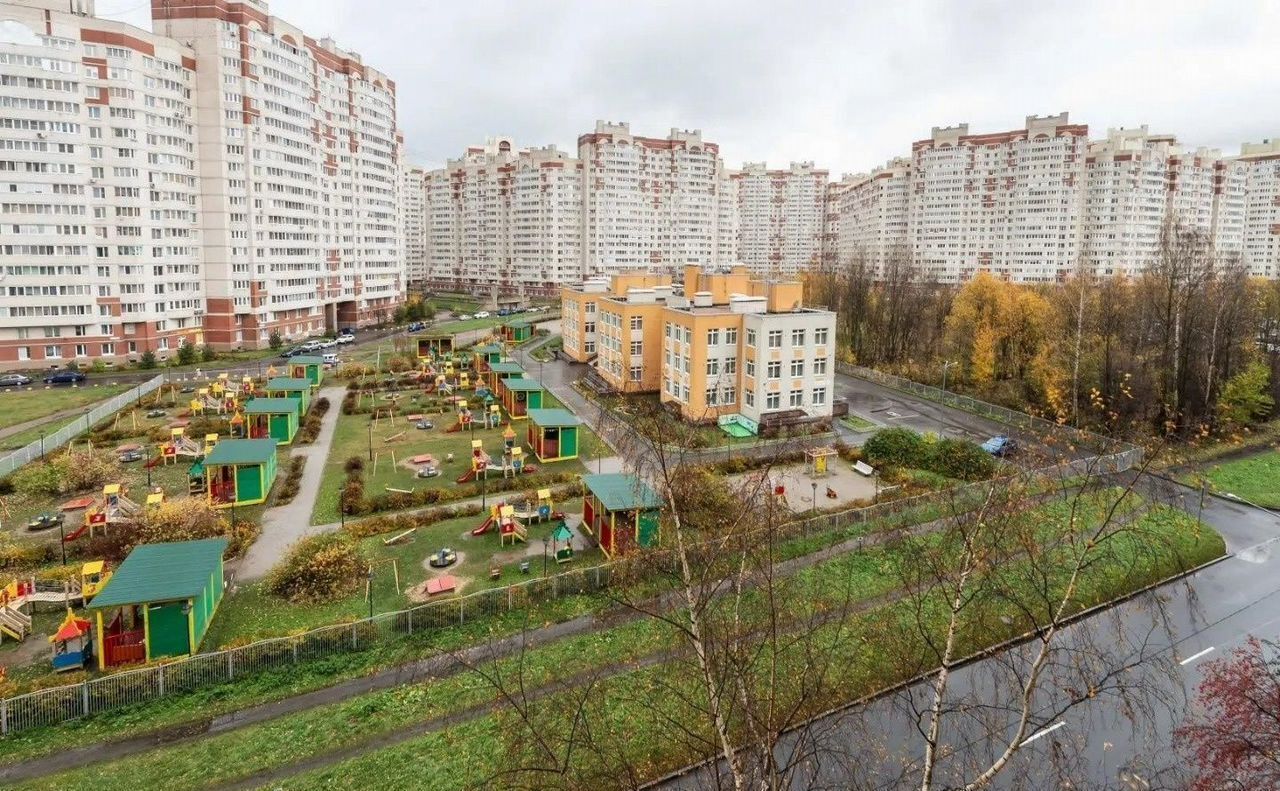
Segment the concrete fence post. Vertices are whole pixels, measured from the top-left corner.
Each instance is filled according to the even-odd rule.
[[[87,717],[90,712],[90,706],[89,683],[87,679],[81,686],[82,708],[82,714]]]
[[[234,652],[228,650],[227,655],[227,666],[228,680],[234,680]]]

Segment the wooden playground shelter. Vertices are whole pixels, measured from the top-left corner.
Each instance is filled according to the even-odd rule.
[[[551,462],[578,458],[580,451],[580,435],[579,431],[582,421],[566,409],[558,408],[532,408],[528,410],[528,421],[526,441],[540,462]]]
[[[287,445],[291,443],[299,429],[301,410],[301,400],[295,397],[267,397],[253,399],[246,403],[243,409],[248,439],[273,438],[280,445]]]
[[[511,419],[525,419],[529,410],[542,408],[544,401],[544,390],[541,383],[520,377],[514,377],[498,381],[498,393],[503,407]]]
[[[636,547],[656,547],[660,540],[659,513],[663,500],[637,475],[622,473],[587,474],[582,478],[585,488],[582,528],[595,538],[603,553],[610,558],[627,552]]]
[[[232,439],[220,441],[202,461],[204,472],[208,502],[215,507],[228,507],[232,505],[249,505],[264,502],[276,477],[277,471],[277,440],[270,438],[256,439]]]
[[[533,334],[533,326],[528,321],[520,320],[503,323],[500,328],[501,337],[508,342],[517,344],[522,343],[530,339]]]
[[[229,543],[224,537],[203,540],[142,545],[134,549],[87,607],[94,620],[95,653],[100,668],[194,654],[203,638],[223,596],[224,586],[222,557]]]
[[[500,362],[503,354],[503,350],[501,346],[494,344],[484,344],[476,346],[472,349],[473,361],[473,368],[478,372],[483,372],[489,369],[492,365]]]
[[[421,335],[415,337],[416,352],[418,359],[430,359],[453,353],[455,336],[447,333],[437,335]]]
[[[524,370],[518,363],[509,361],[491,363],[483,379],[491,391],[497,392],[499,380],[514,378],[523,378]]]
[[[325,362],[322,356],[299,355],[289,359],[287,363],[288,378],[305,379],[310,381],[313,388],[318,388],[323,379]]]
[[[265,387],[265,391],[268,397],[291,398],[297,398],[300,402],[300,416],[305,415],[310,405],[312,387],[310,379],[289,377],[276,377],[268,380]]]

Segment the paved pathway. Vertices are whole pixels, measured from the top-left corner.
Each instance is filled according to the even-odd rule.
[[[292,455],[307,458],[298,493],[289,503],[267,509],[263,514],[262,533],[240,562],[237,577],[252,580],[263,577],[283,554],[288,546],[302,537],[326,531],[330,526],[311,526],[311,512],[317,499],[325,465],[346,390],[343,385],[322,388],[317,396],[329,399],[330,408],[323,418],[320,432],[315,442],[308,445],[294,445]]]

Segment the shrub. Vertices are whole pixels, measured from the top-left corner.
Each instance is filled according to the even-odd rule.
[[[872,465],[888,465],[906,467],[922,466],[926,456],[926,443],[923,436],[909,429],[897,427],[880,430],[872,435],[863,446],[863,455]]]
[[[283,344],[283,338],[278,331],[273,331],[269,337],[269,349],[276,350],[280,349]]]
[[[199,498],[182,498],[168,501],[156,507],[149,509],[137,523],[136,536],[138,544],[178,541],[197,540],[206,538],[225,537],[229,539],[228,556],[238,556],[244,552],[261,531],[257,524],[238,519],[234,526],[224,514]]]
[[[275,504],[280,505],[286,504],[292,501],[298,493],[305,464],[305,457],[299,455],[291,457],[286,476],[278,493]]]
[[[197,353],[195,347],[189,342],[183,342],[179,348],[177,356],[177,361],[179,365],[189,365],[195,362],[197,357]]]
[[[152,350],[148,349],[141,356],[138,364],[140,369],[147,370],[155,369],[157,363],[155,354]]]
[[[119,468],[113,453],[103,450],[70,450],[47,458],[47,464],[33,463],[22,467],[11,476],[10,485],[20,494],[40,496],[55,496],[75,491],[94,488],[118,476]]]
[[[989,478],[995,473],[996,463],[992,456],[975,443],[967,440],[957,439],[943,439],[932,445],[927,465],[919,465],[932,472],[952,478],[971,481]]]
[[[346,460],[343,468],[345,473],[349,476],[354,474],[363,472],[365,466],[364,457],[357,455],[353,455]]]
[[[291,547],[282,561],[270,571],[266,581],[267,591],[296,604],[315,603],[333,601],[353,592],[364,574],[365,563],[354,540],[344,533],[326,533],[302,539]]]
[[[202,362],[209,362],[213,361],[218,357],[216,352],[209,344],[204,344],[200,350],[200,357]]]

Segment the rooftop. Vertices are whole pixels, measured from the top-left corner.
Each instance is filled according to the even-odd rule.
[[[245,403],[244,410],[246,414],[276,414],[288,412],[295,412],[300,409],[301,399],[294,397],[264,397],[253,399]]]
[[[213,574],[219,569],[222,555],[229,543],[226,538],[213,538],[204,540],[141,545],[134,549],[90,603],[89,608],[94,610],[117,606],[191,598],[202,593],[211,582]]]
[[[303,378],[277,377],[267,380],[266,387],[266,391],[276,390],[289,391],[305,389],[310,389],[312,384],[310,380]]]
[[[504,379],[501,386],[504,388],[515,391],[536,391],[544,389],[543,385],[535,380],[519,377]]]
[[[660,508],[663,503],[657,493],[636,475],[621,473],[583,475],[583,483],[608,511],[621,511]]]
[[[269,438],[257,439],[228,439],[219,441],[203,461],[204,466],[264,463],[276,455],[276,440]]]
[[[518,363],[510,361],[505,361],[490,364],[489,368],[493,372],[502,374],[507,373],[519,374],[524,372],[523,367]]]
[[[534,423],[543,427],[565,427],[582,425],[582,421],[568,410],[559,408],[528,409],[528,417]]]
[[[288,364],[292,365],[296,364],[313,365],[323,365],[325,361],[322,356],[304,355],[297,355],[288,359]]]

